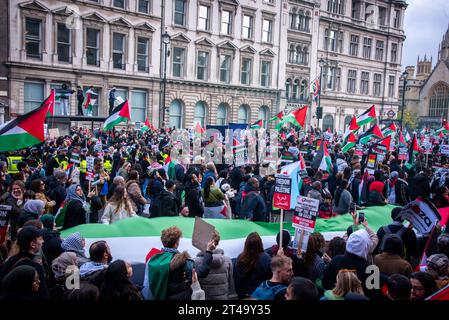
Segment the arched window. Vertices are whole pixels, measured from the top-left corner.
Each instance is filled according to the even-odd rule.
[[[311,15],[310,11],[307,11],[306,13],[304,29],[305,32],[310,32],[310,23]]]
[[[352,116],[346,116],[344,120],[344,129],[345,131],[348,126],[349,128],[349,125],[352,119]]]
[[[298,45],[296,48],[296,56],[295,63],[300,64],[303,58],[303,52],[301,46]]]
[[[301,82],[300,96],[300,100],[306,100],[308,95],[307,96],[307,91],[308,85],[307,87],[308,81],[305,79],[304,78]]]
[[[296,23],[297,17],[296,8],[294,8],[291,10],[290,17],[290,28],[292,29],[296,29]]]
[[[429,107],[429,116],[434,117],[443,117],[446,119],[448,118],[449,98],[449,87],[446,85],[441,83],[436,86],[430,96]]]
[[[303,31],[304,25],[304,20],[305,16],[304,15],[304,11],[302,10],[300,10],[298,14],[298,24],[297,29]]]
[[[295,61],[295,49],[294,44],[291,44],[289,48],[289,63],[294,63]]]
[[[323,121],[323,126],[322,130],[323,132],[328,130],[329,127],[333,133],[334,127],[334,119],[332,115],[327,114],[327,115],[324,116]]]
[[[309,55],[308,51],[308,47],[305,46],[303,50],[303,57],[302,64],[307,65],[308,63],[308,55]]]
[[[205,127],[206,123],[206,107],[204,102],[202,101],[200,101],[196,103],[194,113],[194,124],[198,123],[202,126],[200,127]]]
[[[285,84],[286,88],[286,92],[285,94],[287,99],[289,99],[291,96],[291,83],[292,85],[291,79],[287,79]]]
[[[247,124],[249,123],[249,106],[247,105],[241,105],[238,110],[238,123],[242,123]]]
[[[224,125],[227,123],[228,105],[224,103],[222,103],[218,106],[217,113],[216,123],[219,125]]]
[[[293,100],[297,100],[299,95],[298,93],[299,87],[299,79],[295,79],[293,83],[292,98]]]
[[[269,108],[267,106],[263,106],[259,108],[259,119],[262,119],[263,121],[263,126],[266,130],[268,124],[269,116]]]
[[[170,104],[169,113],[169,121],[170,127],[181,128],[182,128],[182,118],[183,110],[182,101],[180,100],[175,100]]]

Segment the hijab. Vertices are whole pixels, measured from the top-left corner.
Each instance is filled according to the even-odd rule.
[[[55,218],[52,214],[45,214],[40,217],[40,221],[41,221],[44,227],[45,228],[49,230],[49,231],[53,231]]]
[[[84,204],[84,203],[86,200],[84,194],[81,198],[76,192],[76,190],[80,185],[78,184],[73,184],[67,188],[67,195],[65,199],[66,203],[67,202],[71,200],[75,200],[80,201]]]
[[[34,214],[40,215],[43,210],[45,205],[43,201],[41,200],[27,200],[24,205],[24,210],[31,213],[36,213]]]
[[[27,265],[22,265],[15,268],[7,274],[4,278],[2,282],[3,291],[5,296],[11,295],[14,296],[14,299],[17,299],[21,297],[25,299],[32,299],[32,293],[33,295],[32,287],[35,277],[36,273],[36,269],[34,267]]]

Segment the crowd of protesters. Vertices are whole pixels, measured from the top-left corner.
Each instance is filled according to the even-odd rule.
[[[241,219],[270,222],[279,217],[279,211],[273,208],[274,178],[278,170],[269,163],[237,166],[205,161],[200,155],[191,159],[179,157],[176,162],[168,161],[172,146],[167,130],[149,130],[144,133],[130,130],[119,130],[113,134],[74,128],[71,135],[47,141],[39,146],[1,155],[0,168],[0,204],[12,206],[6,239],[0,248],[0,295],[4,299],[127,300],[154,299],[182,300],[199,299],[217,300],[238,299],[295,300],[422,300],[449,284],[449,237],[444,226],[437,225],[436,233],[423,270],[417,272],[428,237],[418,237],[412,226],[405,223],[399,214],[402,207],[418,197],[428,199],[438,208],[449,207],[449,160],[435,149],[429,160],[422,154],[417,155],[412,167],[403,166],[396,152],[389,152],[367,181],[366,193],[358,190],[366,167],[366,155],[356,156],[353,149],[343,154],[337,139],[330,142],[332,163],[330,171],[319,170],[316,163],[317,147],[319,132],[311,131],[301,138],[294,134],[280,137],[279,157],[297,162],[302,154],[307,168],[302,178],[301,195],[319,200],[319,217],[325,219],[340,215],[352,215],[353,221],[344,236],[325,241],[320,233],[311,234],[305,253],[292,247],[290,232],[284,230],[281,244],[279,233],[276,245],[266,248],[256,231],[246,236],[243,252],[232,260],[220,247],[220,236],[217,231],[205,250],[194,257],[177,250],[183,232],[175,226],[161,231],[162,248],[156,254],[149,257],[148,270],[143,283],[133,283],[133,267],[127,261],[113,260],[113,253],[105,241],[99,241],[86,248],[84,239],[77,232],[62,240],[58,231],[88,223],[112,224],[117,221],[138,216],[149,218],[168,216],[198,217],[222,219]],[[377,230],[371,230],[368,219],[360,220],[354,207],[382,206],[387,204],[397,205],[391,212],[392,223]],[[367,285],[367,269],[372,264],[380,269],[380,286],[373,288]],[[68,289],[65,280],[78,269],[81,279],[80,289]],[[89,180],[86,159],[89,155],[94,157],[93,180]],[[218,142],[212,138],[201,142],[203,147]],[[70,169],[75,154],[78,162]],[[159,270],[153,276],[150,270]]]

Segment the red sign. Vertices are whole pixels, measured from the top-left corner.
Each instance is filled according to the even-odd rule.
[[[273,206],[280,209],[288,210],[290,209],[291,195],[291,178],[287,175],[276,175],[275,188],[273,199]]]
[[[295,215],[294,217],[293,215],[292,224],[296,227],[300,229],[312,229],[312,231],[315,227],[315,225],[316,221],[303,218]]]
[[[12,209],[12,206],[8,205],[0,205],[0,246],[5,240],[6,234],[8,226],[8,223]]]

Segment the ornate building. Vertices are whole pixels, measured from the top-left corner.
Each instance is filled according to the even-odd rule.
[[[406,82],[405,99],[405,108],[410,111],[418,117],[418,126],[427,126],[436,127],[440,126],[442,119],[448,119],[449,107],[449,27],[439,45],[438,60],[434,68],[432,70],[432,59],[427,59],[426,55],[422,61],[418,56],[416,75],[414,66],[408,66],[406,70],[408,74]],[[403,80],[401,80],[400,87],[400,93],[402,97]]]

